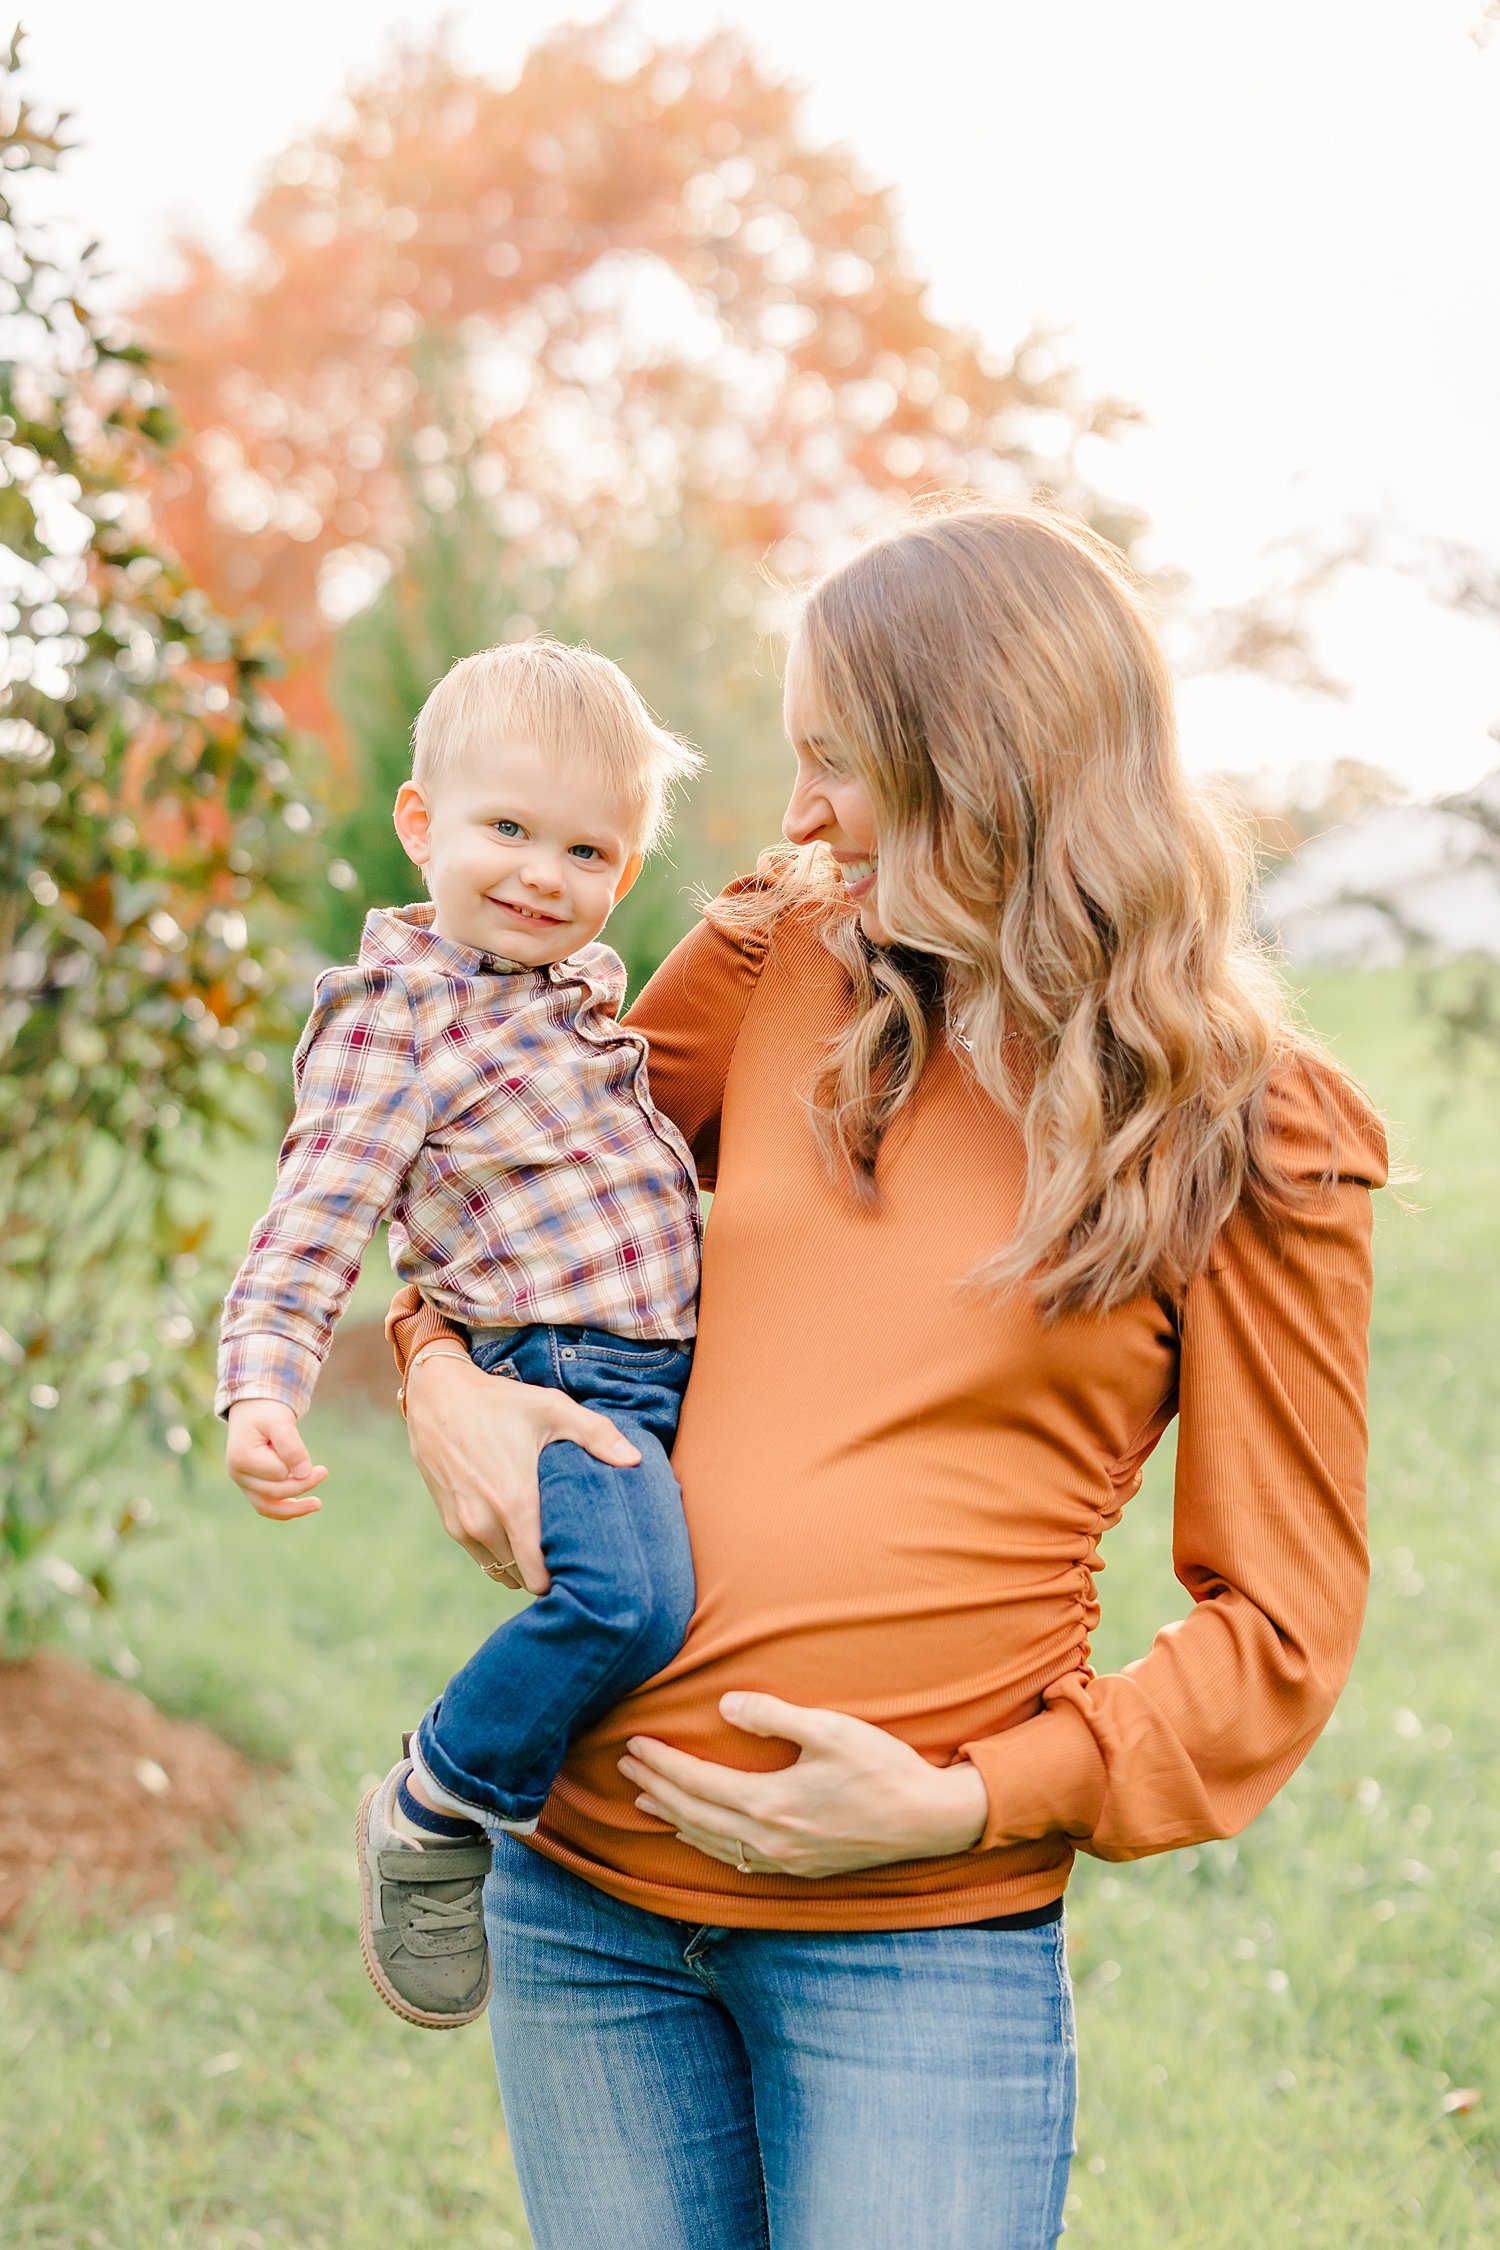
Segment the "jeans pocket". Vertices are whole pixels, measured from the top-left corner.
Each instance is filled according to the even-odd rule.
[[[623,1348],[618,1342],[607,1345],[582,1342],[575,1349],[580,1364],[595,1364],[613,1371],[656,1377],[691,1363],[692,1344],[668,1344],[655,1347],[647,1345],[632,1349]]]
[[[469,1352],[474,1364],[487,1374],[504,1375],[514,1380],[524,1381],[516,1362],[533,1334],[533,1330],[513,1330],[470,1342]]]
[[[475,1361],[484,1373],[494,1376],[507,1378],[518,1382],[522,1379],[512,1360],[488,1361],[481,1359]]]

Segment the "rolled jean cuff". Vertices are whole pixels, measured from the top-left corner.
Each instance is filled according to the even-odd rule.
[[[445,1801],[442,1808],[485,1828],[487,1832],[525,1835],[536,1831],[542,1805],[492,1792],[497,1801],[488,1803],[466,1793],[476,1785],[447,1758],[435,1738],[434,1723],[441,1706],[441,1697],[427,1708],[412,1738],[409,1753],[413,1765],[434,1797]]]

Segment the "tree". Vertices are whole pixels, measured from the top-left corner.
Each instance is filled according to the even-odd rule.
[[[279,620],[295,658],[287,706],[299,722],[333,736],[327,596],[352,563],[398,567],[433,507],[456,502],[460,462],[519,557],[596,589],[681,526],[741,567],[798,575],[893,498],[931,488],[1052,489],[1123,544],[1138,524],[1091,492],[1076,467],[1079,445],[1128,417],[1118,401],[1091,398],[1039,339],[999,358],[934,318],[898,236],[891,202],[842,151],[807,145],[791,90],[764,77],[735,37],[720,34],[691,49],[653,49],[614,19],[563,29],[531,53],[513,86],[498,87],[461,72],[442,49],[407,53],[351,99],[344,118],[284,155],[250,222],[250,256],[230,266],[187,244],[182,283],[142,308],[147,332],[172,361],[174,392],[189,438],[158,487],[166,533],[219,602]]]
[[[64,262],[14,208],[16,187],[64,153],[59,119],[42,119],[18,90],[15,41],[0,78],[0,256],[6,356],[0,363],[0,512],[8,657],[0,698],[0,1297],[0,1647],[22,1649],[65,1616],[83,1625],[110,1600],[114,1552],[153,1512],[147,1498],[121,1505],[105,1470],[127,1437],[166,1462],[188,1454],[212,1392],[197,1266],[213,1184],[186,1172],[194,1149],[237,1116],[264,1060],[258,1041],[284,1036],[286,960],[276,942],[278,906],[296,896],[314,859],[315,814],[298,790],[283,716],[270,692],[271,646],[228,628],[153,530],[147,496],[171,460],[172,416],[147,354],[89,306],[91,252]]]
[[[523,573],[487,507],[466,479],[448,505],[434,507],[415,495],[416,526],[401,565],[371,604],[353,617],[337,637],[331,671],[332,705],[356,746],[361,786],[330,830],[330,889],[316,927],[317,938],[334,957],[353,958],[367,907],[398,904],[420,893],[420,880],[395,835],[391,814],[397,790],[411,775],[411,725],[432,686],[458,657],[501,640],[518,621],[527,624]]]
[[[610,926],[609,939],[625,958],[634,985],[642,981],[696,918],[696,898],[753,867],[759,851],[779,837],[791,770],[782,735],[780,679],[773,644],[759,617],[754,593],[735,557],[721,553],[708,531],[678,522],[649,547],[625,554],[608,582],[589,598],[564,598],[555,629],[620,657],[652,707],[664,721],[707,753],[711,769],[688,784],[675,805],[671,834]]]

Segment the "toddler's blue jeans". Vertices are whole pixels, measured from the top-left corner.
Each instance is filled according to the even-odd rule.
[[[429,1775],[485,1824],[528,1825],[538,1816],[573,1736],[665,1665],[681,1646],[695,1599],[691,1557],[678,1487],[669,1460],[692,1355],[692,1345],[627,1339],[586,1327],[538,1325],[470,1345],[475,1362],[497,1376],[558,1389],[608,1417],[641,1451],[640,1465],[621,1469],[599,1461],[570,1441],[552,1442],[538,1463],[543,1553],[552,1579],[550,1590],[500,1626],[449,1683],[417,1729],[417,1749]]]

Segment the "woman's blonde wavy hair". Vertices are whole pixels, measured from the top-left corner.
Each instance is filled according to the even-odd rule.
[[[1150,1289],[1171,1302],[1208,1263],[1215,1238],[1245,1195],[1269,1212],[1289,1210],[1297,1193],[1270,1153],[1265,1096],[1274,1069],[1310,1043],[1298,1029],[1254,935],[1247,904],[1254,864],[1248,841],[1187,779],[1178,760],[1171,681],[1161,646],[1120,555],[1082,524],[1041,509],[965,504],[910,521],[828,576],[807,599],[798,635],[830,743],[867,788],[877,816],[879,920],[893,941],[876,947],[862,935],[829,854],[817,846],[766,855],[762,888],[717,903],[715,919],[743,927],[817,901],[824,943],[848,971],[854,1003],[807,1091],[831,1164],[872,1197],[881,1139],[913,1094],[935,1038],[959,1038],[980,1084],[1019,1121],[1027,1150],[1027,1185],[1017,1233],[972,1278],[995,1288],[1026,1282],[1045,1314],[1105,1310]]]

